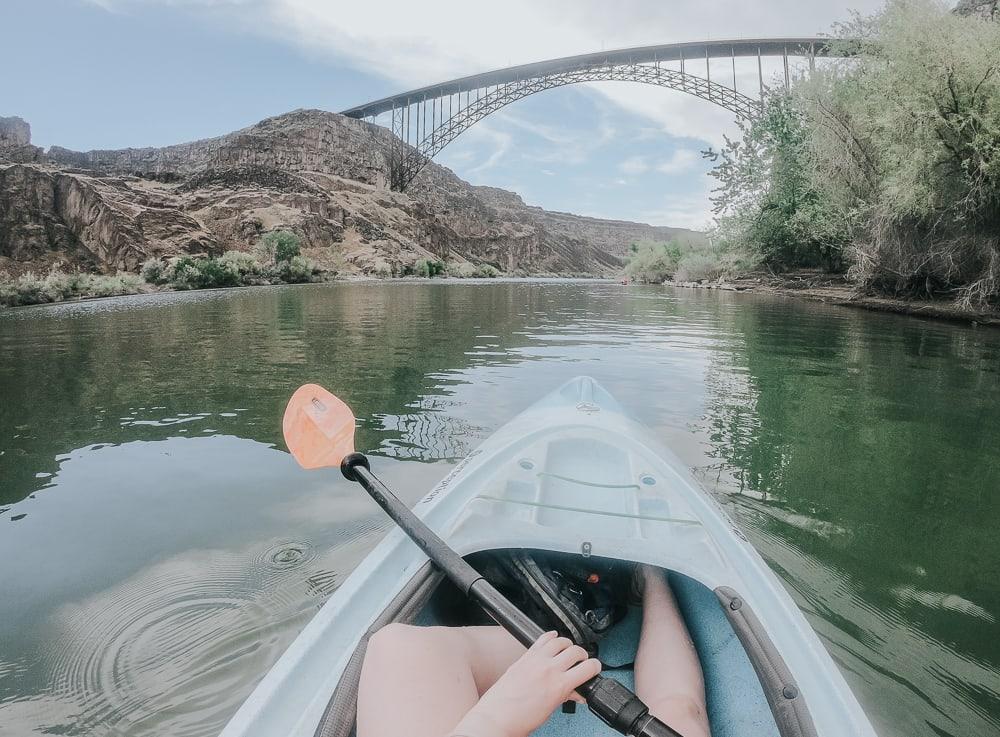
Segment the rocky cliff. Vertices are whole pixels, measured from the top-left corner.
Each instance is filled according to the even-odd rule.
[[[56,263],[105,270],[136,269],[146,258],[184,253],[209,254],[250,247],[265,231],[286,227],[301,235],[306,254],[327,268],[341,272],[392,274],[421,257],[492,265],[510,273],[609,274],[617,272],[628,244],[645,238],[698,237],[688,231],[579,217],[527,207],[515,193],[467,184],[445,168],[431,163],[405,194],[388,191],[389,132],[380,127],[322,111],[302,110],[271,118],[229,135],[169,147],[81,152],[54,147],[45,152],[30,144],[30,128],[20,118],[0,118],[0,271],[40,270]]]
[[[960,15],[979,17],[989,20],[1000,21],[1000,0],[960,0],[954,9],[954,12]]]
[[[30,125],[20,117],[14,117],[0,117],[0,161],[31,162],[39,160],[43,153],[42,149],[31,145]]]

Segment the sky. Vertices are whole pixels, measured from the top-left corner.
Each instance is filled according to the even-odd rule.
[[[81,150],[165,145],[219,135],[299,107],[335,111],[412,88],[505,66],[606,49],[706,39],[823,35],[854,11],[870,14],[882,0],[853,0],[850,5],[817,0],[435,0],[0,0],[0,116],[19,115],[31,124],[34,144]],[[711,221],[709,162],[701,154],[737,133],[731,112],[680,92],[625,81],[572,85],[528,97],[501,110],[462,134],[435,159],[468,181],[517,191],[527,202],[550,210],[700,229]],[[756,60],[747,59],[737,65],[737,87],[750,91],[757,88]],[[733,77],[730,60],[715,60],[712,78]],[[765,61],[765,77],[776,80],[781,60]]]

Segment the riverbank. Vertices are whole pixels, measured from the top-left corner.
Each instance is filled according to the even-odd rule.
[[[996,327],[1000,327],[1000,312],[967,310],[952,302],[940,300],[913,300],[861,294],[843,275],[828,274],[818,270],[798,270],[781,274],[765,272],[754,272],[732,278],[723,278],[717,281],[684,282],[666,280],[665,285],[686,288],[713,289],[729,291],[744,291],[788,296],[831,304],[892,313]]]
[[[764,293],[870,310],[1000,328],[1000,312],[968,311],[951,302],[924,300],[909,300],[861,294],[843,275],[833,275],[815,270],[798,270],[782,274],[755,272],[736,277],[697,281],[664,281],[663,285],[683,288]],[[113,276],[56,273],[42,278],[32,278],[32,289],[18,293],[18,299],[12,299],[15,280],[0,281],[0,309],[144,294],[225,289],[244,289],[265,285],[269,283],[220,285],[179,289],[166,284],[152,284],[133,274],[120,274]],[[510,275],[497,272],[491,274],[462,276],[451,274],[428,277],[411,275],[395,277],[349,274],[319,274],[309,281],[295,282],[277,281],[273,284],[300,284],[399,281],[449,280],[454,281],[503,281],[513,279],[553,279],[601,281],[602,277],[584,275],[524,274]]]
[[[376,282],[421,282],[432,281],[477,282],[483,283],[528,280],[549,281],[614,282],[610,278],[585,274],[554,274],[550,273],[528,274],[505,274],[494,270],[490,272],[474,272],[467,275],[443,274],[430,277],[413,275],[401,276],[382,276],[358,274],[321,274],[308,281],[280,281],[178,288],[167,284],[155,284],[147,282],[137,275],[126,273],[111,276],[58,273],[39,278],[29,274],[25,284],[18,285],[18,280],[0,277],[0,312],[6,309],[40,306],[49,304],[86,301],[117,297],[197,291],[242,290],[265,286],[294,286],[341,283]]]

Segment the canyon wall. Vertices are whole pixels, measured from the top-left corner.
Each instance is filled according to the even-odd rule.
[[[318,110],[298,110],[223,136],[168,147],[76,152],[53,145],[47,152],[30,144],[30,127],[20,118],[0,118],[0,269],[15,273],[55,265],[111,271],[137,268],[147,258],[249,249],[265,231],[287,228],[301,235],[306,254],[328,269],[340,273],[397,274],[421,257],[489,265],[514,274],[611,275],[618,273],[629,244],[636,240],[703,237],[690,231],[554,213],[526,205],[515,193],[469,184],[444,167],[431,163],[404,194],[388,190],[388,155],[392,134],[379,126]]]

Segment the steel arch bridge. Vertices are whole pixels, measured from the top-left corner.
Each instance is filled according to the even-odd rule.
[[[386,120],[394,136],[389,161],[391,189],[403,191],[430,160],[461,133],[490,114],[518,100],[544,90],[582,82],[614,80],[640,82],[681,91],[719,105],[743,120],[757,116],[765,86],[762,58],[782,57],[785,88],[790,84],[789,57],[807,58],[812,71],[817,56],[848,56],[854,54],[846,44],[835,44],[830,38],[806,37],[687,42],[594,53],[511,67],[465,77],[397,94],[345,110],[343,115],[376,123]],[[736,58],[756,56],[759,81],[758,98],[752,97],[737,88]],[[711,59],[732,59],[731,87],[728,72],[725,82],[711,79]],[[693,64],[704,76],[689,72]]]

